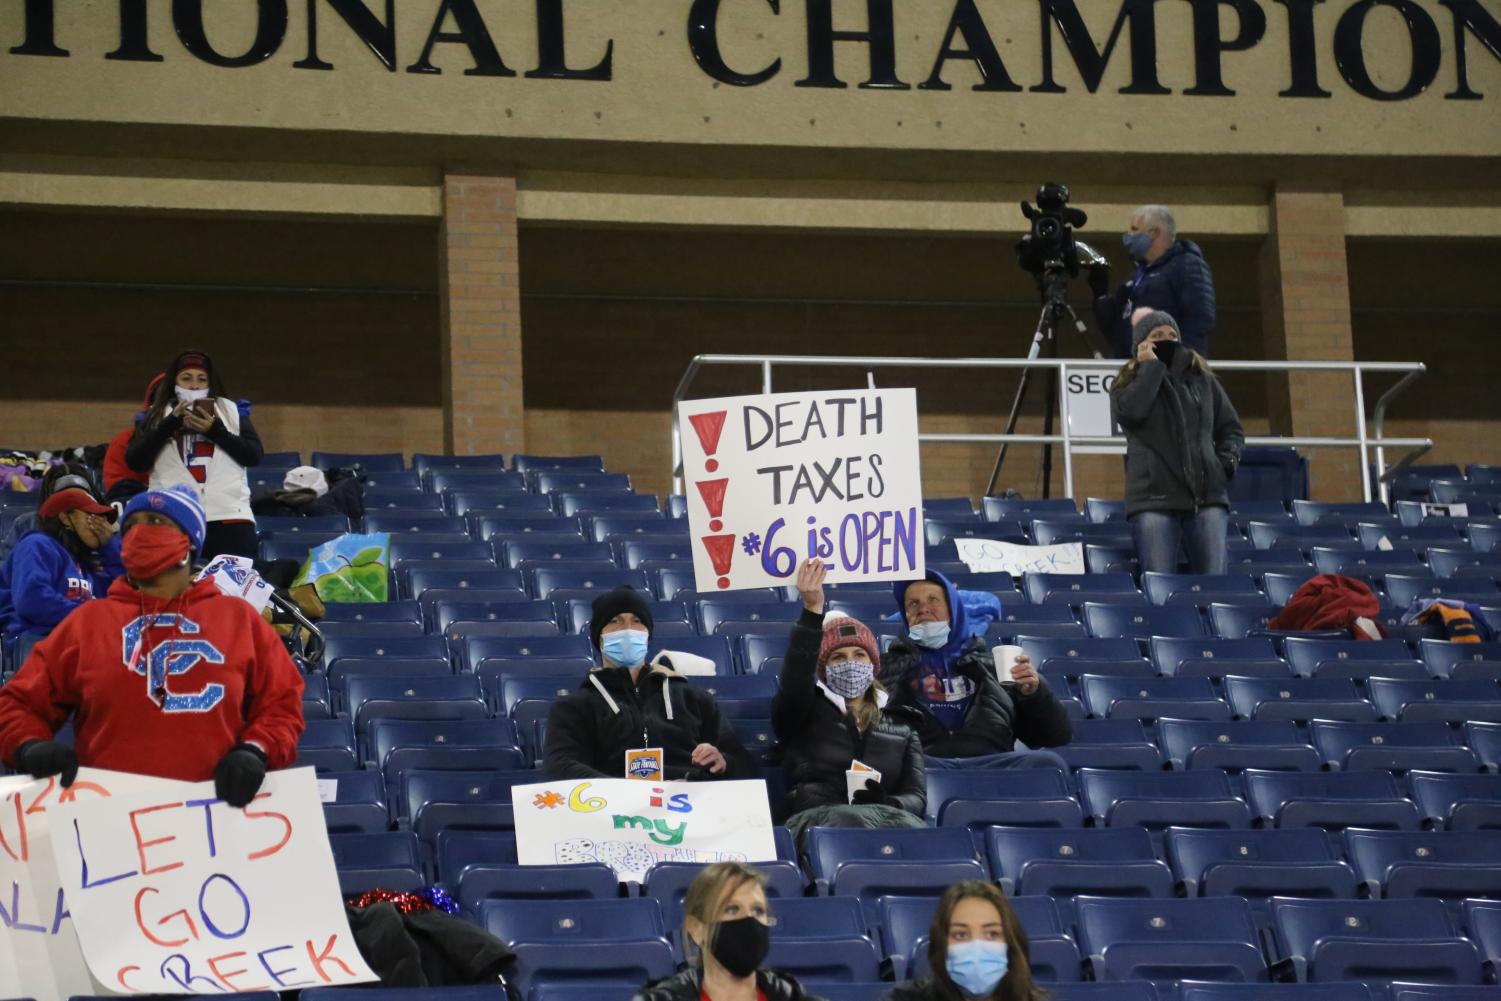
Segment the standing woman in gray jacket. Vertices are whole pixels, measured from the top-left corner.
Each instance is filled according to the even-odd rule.
[[[1157,310],[1138,319],[1133,328],[1133,357],[1119,372],[1111,390],[1111,415],[1125,433],[1127,445],[1125,503],[1142,572],[1177,572],[1180,548],[1187,553],[1191,573],[1224,574],[1227,566],[1228,482],[1234,477],[1245,435],[1236,410],[1202,356],[1182,344],[1177,324],[1170,314]]]

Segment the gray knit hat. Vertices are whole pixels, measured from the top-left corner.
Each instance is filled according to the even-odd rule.
[[[1132,335],[1132,347],[1134,352],[1152,331],[1159,327],[1164,326],[1170,327],[1181,341],[1181,331],[1175,319],[1167,311],[1155,310],[1144,316],[1134,324]]]

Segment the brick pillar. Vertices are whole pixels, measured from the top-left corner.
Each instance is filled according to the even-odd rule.
[[[443,213],[439,240],[442,346],[444,448],[452,454],[524,451],[524,410],[522,390],[522,351],[515,177],[461,172],[446,172],[443,183]]]
[[[1269,204],[1269,232],[1260,252],[1259,270],[1265,356],[1269,359],[1343,361],[1354,360],[1342,193],[1300,190],[1276,188]],[[1285,378],[1268,376],[1269,417],[1273,434],[1354,437],[1353,377],[1348,374],[1292,372]],[[1311,494],[1316,499],[1361,499],[1360,462],[1355,449],[1299,449],[1311,459]]]

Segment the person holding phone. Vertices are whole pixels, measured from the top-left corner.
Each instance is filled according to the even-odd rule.
[[[1110,393],[1112,417],[1126,436],[1126,510],[1142,571],[1169,573],[1178,571],[1180,547],[1187,552],[1190,573],[1225,574],[1227,567],[1228,484],[1235,475],[1244,441],[1244,430],[1232,402],[1202,356],[1183,343],[1176,320],[1161,310],[1142,315],[1133,328],[1133,357],[1118,373]]]
[[[204,563],[223,553],[254,559],[258,550],[246,468],[258,465],[265,451],[250,418],[250,403],[230,399],[209,355],[193,349],[175,357],[154,390],[151,403],[125,450],[125,462],[131,469],[148,474],[152,490],[181,485],[195,489],[207,513],[208,529],[202,552]]]

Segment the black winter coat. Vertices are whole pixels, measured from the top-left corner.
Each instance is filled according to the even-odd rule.
[[[834,704],[816,684],[817,658],[822,639],[822,614],[804,610],[793,628],[772,710],[772,723],[793,786],[789,794],[791,814],[813,807],[848,804],[845,773],[856,758],[881,773],[881,789],[897,807],[922,817],[926,803],[925,766],[918,734],[903,720],[909,713],[888,710],[881,720],[862,734],[848,715]]]
[[[1125,433],[1127,444],[1125,500],[1127,517],[1146,511],[1194,512],[1205,506],[1229,506],[1227,486],[1238,465],[1245,436],[1237,412],[1216,377],[1196,361],[1191,353],[1180,350],[1174,356],[1171,369],[1154,358],[1140,364],[1133,378],[1123,386],[1118,379],[1111,391],[1111,415]]]
[[[1142,266],[1140,281],[1133,290],[1131,282],[1123,283],[1115,293],[1097,298],[1094,303],[1096,320],[1117,358],[1130,358],[1132,337],[1129,312],[1144,306],[1170,313],[1178,323],[1183,342],[1205,357],[1209,357],[1209,338],[1216,324],[1216,299],[1212,273],[1198,246],[1191,241],[1179,240],[1157,259]]]
[[[699,1001],[702,995],[702,971],[694,967],[644,986],[631,1001]],[[758,986],[769,1001],[819,1001],[818,997],[806,991],[796,979],[789,975],[769,970],[758,970],[756,974]]]
[[[906,639],[897,639],[883,656],[880,679],[896,705],[912,709],[920,721],[917,728],[924,753],[936,757],[969,757],[1014,751],[1017,739],[1032,748],[1065,746],[1072,738],[1071,724],[1066,711],[1043,681],[1030,697],[998,683],[993,656],[983,640],[975,636],[966,647],[951,669],[971,680],[976,695],[961,727],[952,731],[942,725],[913,688],[921,670],[920,650]]]
[[[633,684],[628,668],[608,668],[592,671],[575,691],[557,700],[549,713],[543,764],[549,779],[624,777],[626,750],[660,746],[664,752],[664,777],[669,780],[747,779],[760,777],[757,766],[717,707],[713,695],[693,687],[678,674],[648,665]],[[704,742],[714,746],[726,757],[726,770],[717,776],[690,762],[693,749]],[[591,682],[590,677],[598,679],[615,703],[614,710]],[[670,719],[663,691],[671,705]]]

